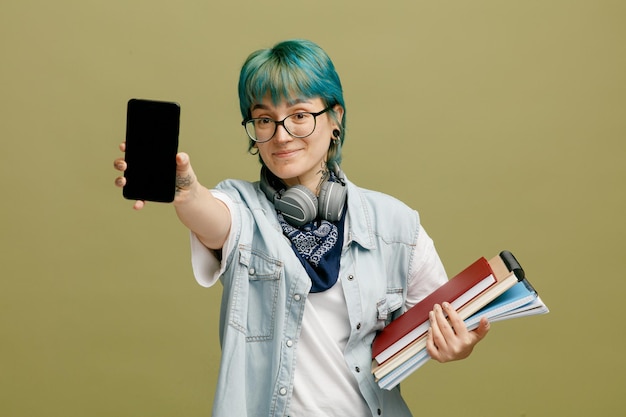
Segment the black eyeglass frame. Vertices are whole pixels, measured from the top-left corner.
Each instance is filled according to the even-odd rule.
[[[329,106],[319,112],[315,113],[311,112],[298,112],[291,114],[287,116],[283,119],[279,121],[274,120],[266,117],[258,118],[248,118],[242,121],[241,123],[249,138],[253,141],[257,143],[262,143],[269,142],[275,135],[277,131],[279,125],[283,127],[288,134],[293,137],[300,139],[305,138],[313,134],[316,128],[317,119],[316,118],[332,109],[335,106]],[[313,128],[311,132],[306,135],[301,135],[303,136],[293,134],[285,125],[285,120],[295,115],[299,115],[300,114],[308,114],[313,116],[314,122]],[[259,120],[265,120],[268,119],[274,122],[275,128],[273,134],[266,140],[258,140],[252,137],[245,125],[252,121]]]

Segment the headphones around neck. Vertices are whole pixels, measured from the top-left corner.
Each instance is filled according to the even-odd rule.
[[[347,193],[345,176],[336,163],[333,170],[339,182],[328,179],[322,184],[319,197],[316,197],[314,193],[304,185],[300,185],[284,188],[284,184],[264,166],[261,168],[260,187],[267,197],[290,225],[300,227],[318,218],[334,222],[340,219],[344,209]]]

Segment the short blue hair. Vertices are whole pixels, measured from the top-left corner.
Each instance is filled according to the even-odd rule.
[[[275,105],[284,99],[299,98],[304,99],[320,97],[326,107],[339,105],[344,109],[343,119],[339,121],[334,111],[329,112],[332,117],[341,124],[340,140],[331,142],[328,158],[328,165],[332,167],[333,163],[341,164],[341,150],[345,137],[345,115],[346,111],[341,82],[332,61],[323,49],[313,42],[306,40],[294,39],[281,42],[268,49],[263,49],[256,51],[249,55],[241,69],[238,87],[241,114],[244,120],[251,116],[251,110],[253,105],[261,102],[264,96],[268,93]],[[250,141],[248,149],[252,149],[254,142]]]

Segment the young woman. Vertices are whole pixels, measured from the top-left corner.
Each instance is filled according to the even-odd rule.
[[[210,191],[200,184],[191,167],[188,154],[177,154],[177,195],[173,204],[181,221],[191,230],[192,262],[195,277],[201,285],[210,287],[220,280],[224,289],[221,307],[220,328],[222,355],[213,416],[385,416],[399,417],[411,415],[397,388],[390,391],[380,390],[371,373],[371,345],[377,331],[448,280],[432,241],[421,225],[417,212],[391,196],[357,187],[340,171],[341,151],[345,138],[346,110],[340,80],[328,55],[312,41],[290,40],[251,54],[242,67],[239,84],[239,95],[244,127],[250,139],[249,149],[261,162],[260,181],[226,180]],[[468,332],[457,314],[446,306],[435,305],[431,314],[432,327],[428,339],[428,354],[440,362],[465,358],[488,331],[489,323],[484,319],[476,331]],[[114,163],[121,172],[127,167],[122,157]],[[124,177],[116,179],[117,186],[125,186]],[[145,202],[137,201],[134,208],[141,209]]]

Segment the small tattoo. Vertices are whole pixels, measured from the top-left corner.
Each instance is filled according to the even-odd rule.
[[[176,192],[187,189],[190,187],[193,182],[193,178],[189,175],[182,177],[177,175],[176,178]]]
[[[329,171],[328,170],[326,162],[322,162],[322,164],[321,169],[317,173],[321,174],[320,181],[317,186],[316,190],[318,194],[321,190],[322,185],[327,179],[329,175]]]

